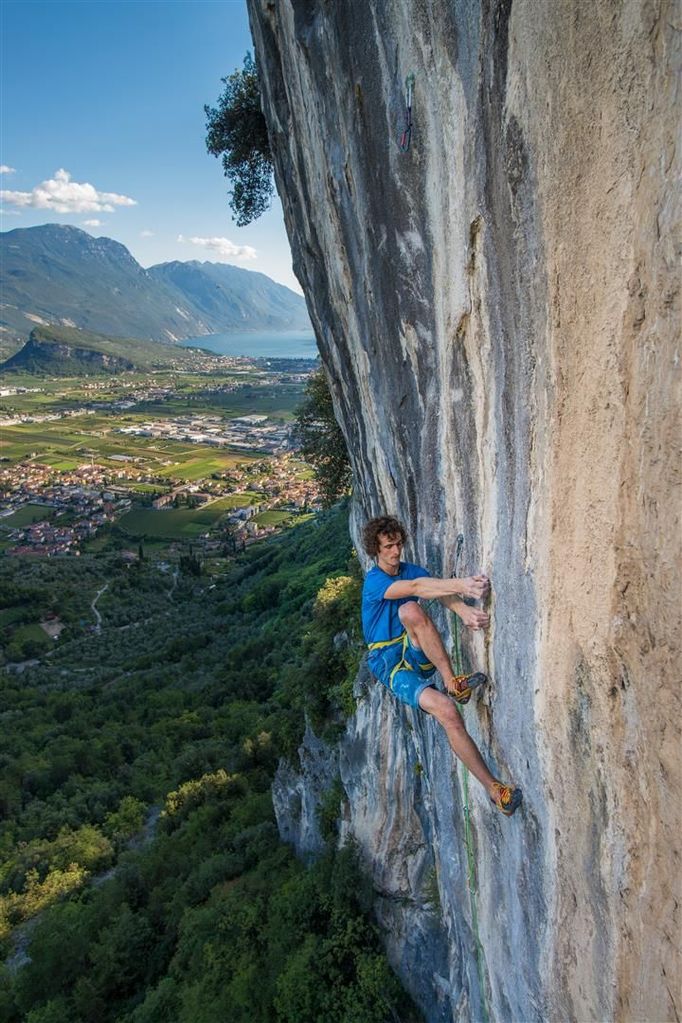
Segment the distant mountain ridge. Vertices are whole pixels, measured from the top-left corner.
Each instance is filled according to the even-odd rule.
[[[177,341],[190,337],[233,330],[294,330],[311,328],[303,298],[264,275],[225,264],[191,261],[166,263],[144,269],[124,245],[104,236],[97,238],[77,228],[66,225],[50,224],[0,233],[0,351],[9,354],[23,344],[35,324],[74,327],[102,334],[152,340]]]
[[[138,339],[109,337],[84,331],[74,328],[50,325],[33,328],[26,344],[6,361],[0,364],[0,373],[26,373],[55,376],[72,376],[165,368],[190,368],[197,362],[192,350],[171,343]]]
[[[147,272],[166,287],[175,288],[208,320],[221,323],[220,331],[257,329],[276,330],[312,329],[303,298],[259,272],[245,270],[229,264],[193,261],[174,261],[151,266]],[[252,326],[256,313],[258,322]]]

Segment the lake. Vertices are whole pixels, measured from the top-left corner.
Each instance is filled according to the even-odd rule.
[[[317,359],[318,351],[313,331],[287,331],[285,332],[238,332],[209,335],[184,340],[180,343],[185,347],[200,347],[222,355],[268,358],[304,358]]]

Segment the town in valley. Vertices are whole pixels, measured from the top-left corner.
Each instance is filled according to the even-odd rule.
[[[7,556],[28,555],[40,556],[79,555],[114,545],[129,559],[143,542],[159,548],[165,558],[191,542],[194,551],[209,557],[229,554],[313,512],[320,500],[311,469],[298,458],[293,413],[303,400],[306,380],[316,364],[310,360],[259,360],[201,354],[192,372],[123,373],[110,378],[0,380],[0,548]]]

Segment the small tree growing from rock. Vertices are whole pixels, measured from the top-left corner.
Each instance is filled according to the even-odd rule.
[[[209,154],[222,157],[223,172],[233,186],[230,194],[230,205],[238,226],[245,226],[255,220],[269,208],[273,189],[273,165],[266,123],[261,107],[259,74],[257,64],[248,52],[242,67],[222,80],[225,88],[215,108],[206,105],[204,109],[207,119],[206,145]]]

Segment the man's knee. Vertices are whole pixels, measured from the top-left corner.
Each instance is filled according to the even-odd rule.
[[[409,600],[409,602],[400,606],[398,610],[399,617],[402,624],[407,627],[412,628],[418,627],[430,621],[427,614],[425,613],[416,601]]]
[[[463,730],[464,726],[458,710],[450,698],[433,687],[429,687],[420,694],[419,703],[421,708],[436,718],[445,729]]]

